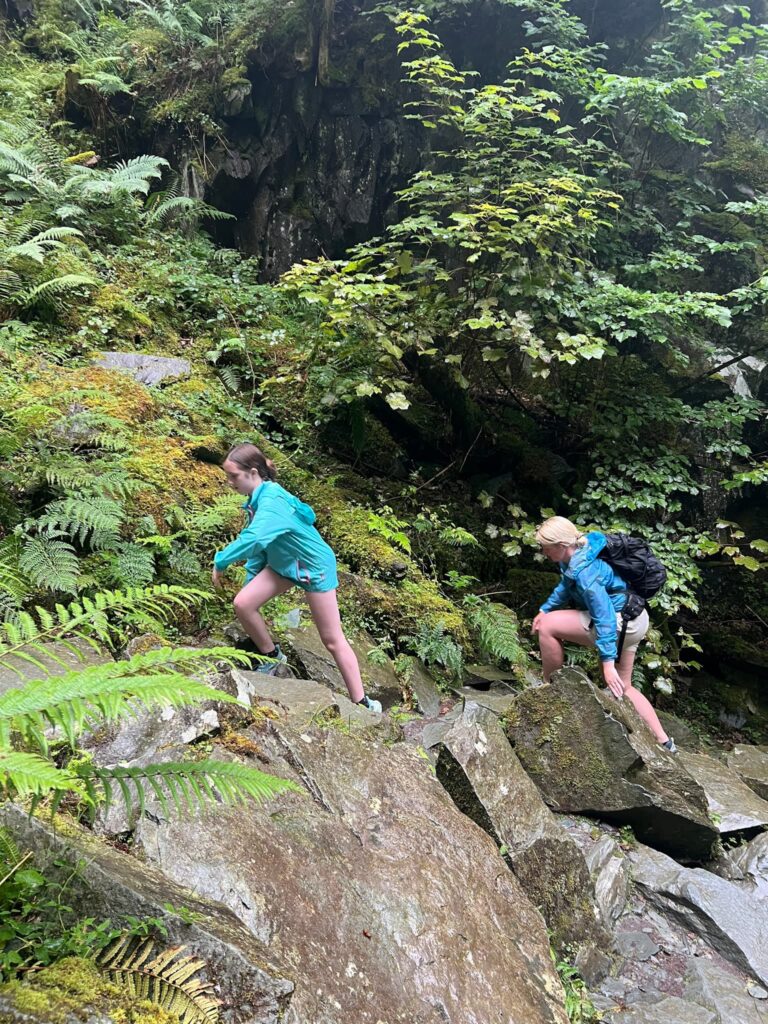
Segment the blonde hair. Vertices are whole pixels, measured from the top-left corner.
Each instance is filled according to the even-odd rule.
[[[581,547],[586,544],[586,538],[575,524],[566,518],[559,516],[554,516],[543,522],[536,531],[536,539],[538,543],[549,545],[563,544]]]

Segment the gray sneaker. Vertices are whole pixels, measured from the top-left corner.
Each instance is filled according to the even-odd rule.
[[[283,653],[278,645],[276,645],[277,655],[268,661],[261,661],[255,671],[258,673],[268,675],[274,675],[280,665],[287,663],[287,656]]]
[[[678,751],[673,738],[669,737],[667,741],[661,744],[662,748],[666,750],[672,754],[677,754]]]

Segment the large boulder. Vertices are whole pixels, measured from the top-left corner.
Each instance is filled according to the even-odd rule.
[[[706,795],[710,817],[721,835],[739,832],[754,832],[768,826],[768,802],[762,799],[733,771],[723,763],[707,755],[681,751],[679,755],[680,762],[694,779],[700,784]]]
[[[266,806],[220,810],[205,817],[165,820],[156,808],[138,825],[134,842],[139,854],[172,879],[208,898],[225,903],[282,962],[292,965],[298,985],[284,1017],[285,1024],[375,1024],[382,1021],[407,1024],[540,1024],[566,1021],[560,987],[552,966],[544,923],[501,858],[492,840],[457,810],[416,748],[359,739],[342,728],[311,725],[300,730],[288,719],[272,720],[256,738],[271,760],[269,770],[302,783],[308,794],[281,794]]]
[[[19,848],[34,850],[35,865],[48,879],[66,882],[66,902],[82,917],[109,919],[117,923],[132,917],[160,919],[167,934],[167,946],[184,945],[207,963],[207,980],[214,980],[220,996],[231,1008],[231,1024],[278,1024],[294,990],[290,966],[280,967],[269,945],[250,933],[232,912],[219,903],[183,887],[140,860],[103,843],[70,819],[61,817],[55,823],[30,817],[23,809],[7,803],[0,806],[0,824],[9,829]],[[79,864],[78,872],[71,872],[73,864]]]
[[[437,760],[437,775],[461,811],[486,830],[500,846],[525,892],[542,913],[556,945],[608,945],[608,934],[602,927],[596,914],[594,888],[584,856],[547,807],[514,753],[496,716],[481,705],[469,703],[442,739]]]
[[[756,895],[768,900],[768,832],[764,832],[749,842],[732,847],[724,851],[713,866],[717,873],[754,891]]]
[[[640,839],[681,859],[706,860],[720,832],[709,817],[706,792],[675,758],[661,749],[627,700],[618,701],[597,689],[579,669],[566,669],[556,673],[549,685],[521,693],[504,717],[508,733],[521,762],[553,810],[597,816],[616,824],[630,824]]]
[[[727,756],[727,766],[737,773],[746,784],[762,799],[768,800],[768,747],[763,746],[737,745]]]
[[[692,931],[698,934],[727,960],[763,984],[768,983],[768,903],[753,892],[703,869],[683,867],[662,853],[639,844],[629,855],[632,865],[633,879],[651,902],[684,923]]]

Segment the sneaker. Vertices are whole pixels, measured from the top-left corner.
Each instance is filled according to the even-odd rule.
[[[382,705],[380,701],[370,699],[365,695],[359,703],[362,706],[373,713],[382,714]]]
[[[277,655],[268,661],[260,661],[255,670],[258,673],[268,675],[274,675],[281,664],[287,663],[287,656],[283,653],[278,645],[276,645]]]
[[[666,750],[672,754],[676,754],[678,751],[673,738],[669,737],[667,741],[661,744],[662,748]]]

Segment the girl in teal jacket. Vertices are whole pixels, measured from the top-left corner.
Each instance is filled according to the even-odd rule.
[[[237,618],[260,652],[274,661],[260,665],[259,671],[272,673],[278,662],[287,660],[272,639],[259,609],[268,601],[296,585],[305,591],[313,619],[323,642],[337,664],[352,700],[380,713],[381,703],[366,698],[357,659],[343,632],[336,595],[338,584],[335,554],[316,530],[314,510],[275,482],[275,467],[255,445],[245,443],[232,447],[222,465],[231,488],[247,497],[244,508],[249,519],[238,537],[215,555],[212,579],[215,587],[221,587],[221,575],[231,564],[245,561],[247,581],[233,601]]]

